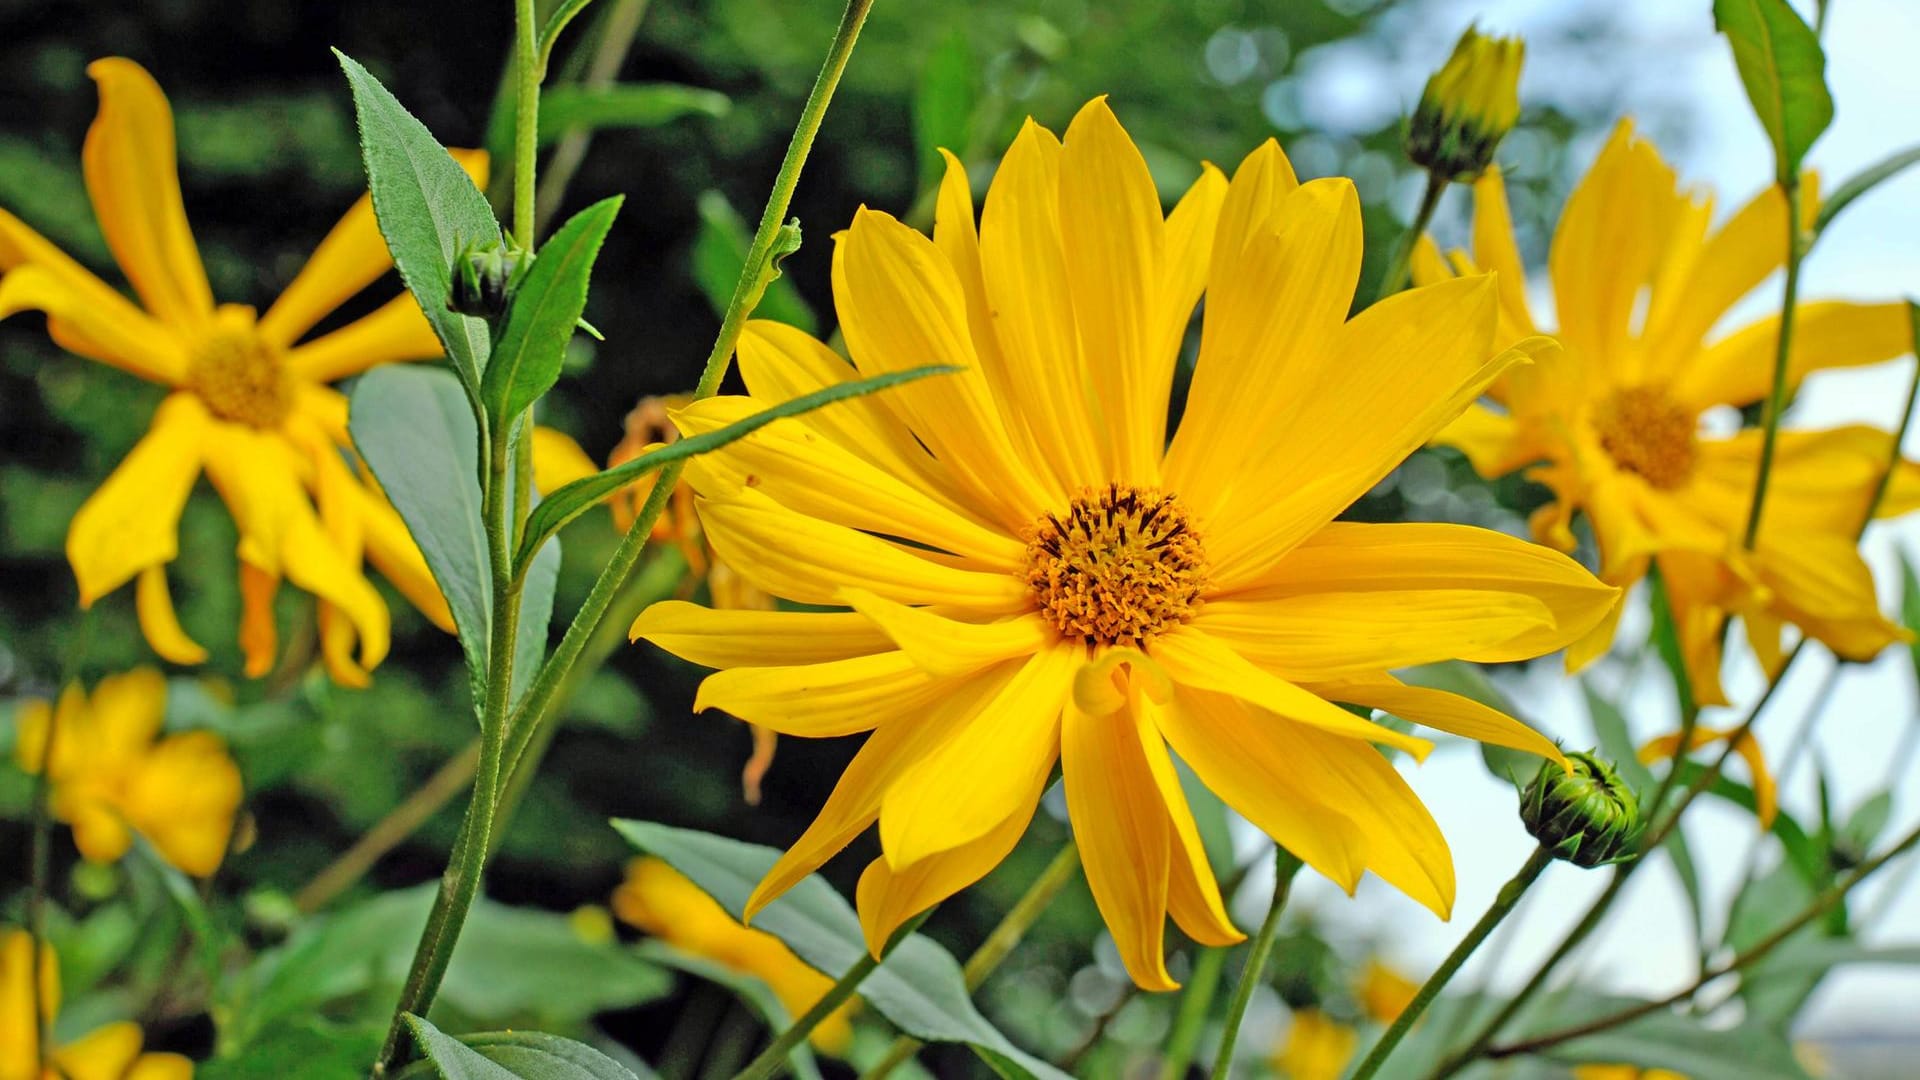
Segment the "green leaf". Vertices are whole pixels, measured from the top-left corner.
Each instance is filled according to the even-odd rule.
[[[482,399],[500,431],[554,385],[559,375],[565,351],[585,307],[592,267],[625,197],[615,195],[594,204],[572,217],[541,247],[512,300],[506,322],[482,380]]]
[[[548,495],[529,515],[516,564],[526,561],[533,545],[539,544],[577,517],[636,480],[664,466],[724,446],[776,420],[800,415],[834,402],[865,395],[928,376],[951,373],[959,369],[948,365],[931,365],[837,384],[796,398],[712,431],[675,441],[618,466],[568,484]]]
[[[938,151],[943,147],[957,155],[965,154],[970,140],[972,119],[978,97],[977,68],[965,35],[957,30],[936,46],[926,60],[913,99],[912,116],[921,190],[935,188],[943,174],[944,163]]]
[[[565,0],[555,8],[539,31],[536,41],[537,68],[543,78],[548,68],[553,49],[561,33],[589,4],[592,0]]]
[[[1027,1080],[1064,1080],[1065,1074],[1015,1048],[973,1005],[958,964],[946,950],[920,934],[911,934],[897,944],[886,960],[861,983],[859,995],[903,1032],[923,1041],[966,1043],[1002,1075]],[[636,847],[660,857],[697,884],[738,919],[755,885],[780,856],[777,850],[708,834],[637,821],[616,820],[613,825]],[[867,952],[859,921],[853,909],[822,879],[812,874],[757,914],[752,925],[784,941],[803,961],[834,978],[851,967]]]
[[[722,194],[708,190],[697,199],[700,226],[692,251],[692,275],[717,316],[725,315],[751,245],[751,230]],[[778,277],[768,283],[754,316],[785,323],[816,334],[817,320],[813,311],[790,281]]]
[[[1797,1060],[1783,1028],[1749,1019],[1735,1026],[1709,1025],[1699,1017],[1664,1010],[1612,1029],[1565,1043],[1547,1052],[1555,1060],[1573,1063],[1620,1063],[1675,1071],[1693,1080],[1809,1080]],[[1571,995],[1549,1023],[1537,1019],[1525,1026],[1527,1034],[1612,1012],[1634,1002],[1630,999],[1583,993]]]
[[[363,67],[336,48],[335,53],[351,85],[375,215],[403,281],[418,302],[470,395],[477,395],[489,355],[490,331],[485,321],[451,312],[447,307],[453,258],[468,244],[501,241],[501,229],[487,201],[462,168],[418,121]]]
[[[362,1080],[382,1044],[386,1025],[385,1017],[358,1024],[338,1025],[317,1017],[298,1017],[278,1022],[243,1044],[235,1044],[223,1036],[215,1058],[195,1065],[196,1080],[257,1080],[261,1077],[300,1077],[304,1080]]]
[[[1854,201],[1877,186],[1920,162],[1920,145],[1893,154],[1850,178],[1835,188],[1821,204],[1814,225],[1814,233],[1819,234]]]
[[[1656,810],[1647,803],[1658,785],[1651,771],[1641,762],[1625,718],[1615,705],[1603,698],[1583,679],[1581,685],[1597,740],[1603,755],[1614,762],[1621,775],[1640,795],[1642,819],[1646,820]],[[1689,904],[1688,910],[1696,941],[1704,948],[1706,927],[1705,904],[1697,868],[1684,829],[1675,827],[1662,842],[1661,849],[1666,852]],[[1662,604],[1655,602],[1656,613],[1662,609]],[[1656,627],[1661,621],[1656,614]]]
[[[463,1035],[458,1040],[481,1057],[506,1068],[513,1076],[528,1080],[639,1080],[635,1073],[598,1050],[579,1042],[540,1032],[504,1031]]]
[[[1788,862],[1805,882],[1817,886],[1824,885],[1830,873],[1821,848],[1792,814],[1783,809],[1777,809],[1770,830],[1781,843]],[[1757,800],[1752,788],[1722,774],[1703,792],[1729,802],[1751,813],[1757,813]],[[1705,766],[1691,761],[1678,761],[1675,788],[1685,790],[1705,771]]]
[[[731,109],[731,99],[718,91],[672,83],[624,83],[600,87],[558,86],[543,92],[540,105],[540,139],[543,144],[555,142],[573,131],[618,128],[643,128],[660,126],[687,116],[721,117]]]
[[[674,968],[729,989],[762,1018],[770,1031],[784,1030],[794,1019],[768,985],[759,979],[671,946],[659,939],[647,939],[636,946],[636,952],[661,966]],[[818,1065],[808,1041],[802,1040],[789,1056],[788,1066],[799,1080],[822,1080]]]
[[[1920,580],[1905,548],[1900,546],[1896,551],[1901,577],[1900,621],[1903,627],[1916,635],[1909,643],[1909,659],[1916,679],[1920,681]]]
[[[407,1013],[406,1020],[417,1047],[444,1080],[521,1080],[519,1075],[492,1061],[439,1030],[423,1018]]]
[[[1833,104],[1824,78],[1825,58],[1818,37],[1786,0],[1715,0],[1713,9],[1717,28],[1727,36],[1739,75],[1756,114],[1773,146],[1777,180],[1783,187],[1797,184],[1804,156],[1833,119]]]

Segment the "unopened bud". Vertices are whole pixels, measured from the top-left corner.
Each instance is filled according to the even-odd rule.
[[[505,312],[517,287],[532,262],[532,255],[523,249],[491,242],[468,246],[454,259],[448,305],[449,310],[462,314],[494,320]]]
[[[1572,752],[1565,755],[1573,769],[1570,773],[1552,761],[1546,763],[1521,796],[1521,816],[1528,831],[1557,858],[1588,868],[1629,858],[1635,853],[1640,831],[1637,797],[1610,763],[1590,753]]]
[[[1449,59],[1427,82],[1406,134],[1405,149],[1412,161],[1448,180],[1469,181],[1478,177],[1491,161],[1495,148],[1516,122],[1520,111],[1517,85],[1524,57],[1524,43],[1521,39],[1485,36],[1471,25],[1462,35]]]

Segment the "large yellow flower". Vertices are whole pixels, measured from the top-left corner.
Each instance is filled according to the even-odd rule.
[[[48,1055],[48,1068],[42,1072],[39,1053],[40,1019],[51,1020],[58,1011],[61,991],[57,960],[51,948],[43,945],[36,965],[31,935],[25,930],[0,931],[0,1080],[190,1080],[194,1072],[191,1060],[174,1053],[142,1053],[144,1036],[138,1024],[128,1021],[109,1023],[63,1046],[54,1047]],[[40,984],[36,995],[34,984],[36,969]],[[35,1001],[41,1006],[36,1018]]]
[[[242,778],[221,737],[206,730],[160,736],[166,701],[166,680],[154,669],[145,668],[103,678],[89,697],[77,685],[67,688],[56,705],[30,700],[19,709],[15,760],[27,773],[39,773],[46,759],[49,732],[54,744],[48,774],[54,815],[71,825],[76,846],[88,861],[115,862],[128,850],[134,831],[142,834],[169,863],[197,877],[211,875],[225,855],[243,793]]]
[[[207,656],[177,622],[164,570],[178,554],[177,520],[196,478],[204,469],[230,509],[240,534],[241,642],[249,675],[265,674],[276,652],[273,598],[283,578],[317,597],[324,659],[336,680],[359,686],[389,650],[389,612],[360,569],[363,555],[432,620],[450,631],[451,614],[397,513],[350,466],[346,399],[326,384],[381,363],[439,356],[441,348],[414,300],[404,293],[363,318],[302,342],[321,319],[387,272],[392,264],[366,196],[355,204],[264,316],[238,303],[216,306],[185,215],[178,180],[170,105],[148,72],[129,60],[110,57],[88,67],[100,91],[100,109],[84,143],[83,164],[89,194],[105,238],[142,305],[136,306],[10,214],[0,210],[0,318],[28,309],[45,312],[52,338],[72,351],[172,388],[143,439],[73,519],[66,546],[85,606],[134,579],[141,626],[155,652],[174,663],[199,663]],[[485,171],[484,154],[466,154],[463,163],[475,174]]]
[[[719,672],[705,680],[697,702],[801,738],[873,731],[814,823],[758,887],[752,906],[763,906],[878,820],[882,853],[860,880],[857,906],[876,950],[904,920],[981,877],[1010,850],[1028,823],[1057,758],[1092,892],[1136,981],[1169,989],[1161,942],[1167,914],[1202,943],[1236,942],[1168,750],[1277,841],[1350,891],[1368,869],[1444,916],[1455,896],[1451,856],[1431,817],[1374,743],[1425,755],[1429,741],[1358,717],[1334,702],[1376,707],[1435,728],[1551,756],[1554,746],[1519,722],[1454,695],[1400,685],[1387,669],[1451,658],[1499,662],[1544,654],[1588,632],[1618,596],[1563,555],[1488,531],[1441,524],[1355,524],[1331,520],[1526,355],[1493,351],[1494,283],[1486,277],[1403,293],[1347,321],[1363,250],[1359,200],[1344,178],[1298,183],[1278,144],[1266,142],[1227,180],[1211,166],[1166,217],[1143,159],[1102,99],[1093,101],[1060,139],[1030,121],[1002,161],[977,227],[964,169],[950,157],[931,240],[882,213],[862,209],[833,252],[833,290],[853,366],[807,335],[777,323],[751,323],[738,352],[750,396],[706,399],[677,414],[683,433],[704,431],[828,383],[938,362],[965,370],[771,425],[690,467],[708,540],[754,586],[795,603],[851,606],[847,613],[722,611],[667,601],[641,614],[633,633]],[[1165,437],[1176,356],[1201,291],[1209,294],[1196,376],[1172,446]]]
[[[1536,514],[1533,528],[1541,541],[1572,550],[1571,515],[1583,509],[1598,541],[1604,580],[1629,585],[1657,562],[1673,602],[1696,696],[1705,704],[1725,704],[1719,678],[1722,631],[1729,610],[1743,613],[1750,641],[1770,671],[1780,662],[1782,622],[1792,622],[1848,659],[1868,659],[1900,634],[1878,611],[1870,573],[1854,546],[1871,491],[1890,457],[1890,435],[1866,426],[1782,433],[1755,552],[1742,550],[1761,441],[1758,429],[1739,430],[1735,410],[1755,405],[1769,393],[1779,318],[1771,317],[1708,339],[1728,308],[1780,268],[1785,258],[1786,201],[1771,188],[1711,230],[1711,196],[1684,189],[1656,151],[1623,121],[1567,203],[1553,240],[1549,266],[1562,351],[1507,376],[1436,440],[1460,448],[1488,478],[1520,469],[1552,488],[1556,499]],[[1489,269],[1498,272],[1502,342],[1542,332],[1530,313],[1501,176],[1495,169],[1476,184],[1472,251],[1443,259],[1431,241],[1424,241],[1414,263],[1415,282],[1430,284]],[[1799,306],[1790,365],[1794,384],[1816,369],[1881,362],[1910,350],[1911,329],[1904,305],[1819,301]],[[1915,470],[1902,467],[1881,510],[1884,515],[1920,506]],[[1569,655],[1574,667],[1607,649],[1614,628],[1608,622]]]

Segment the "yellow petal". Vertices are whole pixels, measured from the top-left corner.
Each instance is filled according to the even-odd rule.
[[[315,382],[332,382],[384,363],[429,359],[442,355],[442,346],[411,294],[401,294],[366,316],[305,344],[291,349],[286,358],[290,371]]]
[[[1255,600],[1208,599],[1193,620],[1194,627],[1230,646],[1243,657],[1286,679],[1316,681],[1493,652],[1510,641],[1553,628],[1553,613],[1538,599],[1522,594],[1466,589],[1405,590],[1391,594],[1331,591]]]
[[[172,1053],[147,1053],[141,1055],[120,1080],[192,1080],[194,1073],[193,1061],[183,1055]]]
[[[50,338],[71,352],[112,365],[149,381],[178,385],[186,376],[187,352],[178,331],[152,318],[0,210],[0,268],[32,258],[31,264],[15,265],[0,280],[0,319],[30,309],[46,313]]]
[[[178,519],[204,460],[209,422],[205,409],[191,396],[177,393],[162,403],[148,432],[76,514],[68,531],[67,553],[78,582],[82,606],[88,606],[144,570],[171,562],[178,553]]]
[[[36,964],[33,936],[25,929],[0,930],[0,1076],[30,1080],[39,1076],[39,1043],[41,1020],[51,1020],[58,1008],[60,995],[58,962],[50,945],[41,943]],[[36,1016],[36,999],[40,1010]],[[34,986],[37,974],[39,986]]]
[[[1280,207],[1299,185],[1292,166],[1277,142],[1269,138],[1246,156],[1235,170],[1220,211],[1207,277],[1209,293],[1220,291],[1240,273],[1240,261],[1247,246],[1257,235],[1269,234],[1281,223],[1276,219]]]
[[[227,849],[243,791],[241,777],[221,738],[209,731],[190,731],[162,739],[144,759],[130,781],[125,796],[126,814],[130,823],[151,841],[165,860],[190,875],[205,877],[215,872]]]
[[[192,639],[179,623],[172,601],[164,564],[155,564],[140,571],[136,588],[136,607],[138,619],[144,636],[157,655],[173,663],[194,666],[207,660],[206,650]]]
[[[1906,303],[1863,304],[1840,301],[1821,301],[1798,305],[1789,360],[1788,381],[1795,386],[1812,371],[1877,364],[1913,351],[1913,330]],[[1778,315],[1745,326],[1710,345],[1682,368],[1672,390],[1676,398],[1698,409],[1723,404],[1746,406],[1769,395],[1778,340]]]
[[[889,715],[929,704],[951,687],[931,677],[903,652],[884,652],[868,656],[786,667],[737,667],[717,672],[702,682],[694,704],[695,712],[716,707],[744,720],[784,734],[811,738],[847,735],[871,729]]]
[[[1404,720],[1485,743],[1539,755],[1571,770],[1558,746],[1524,723],[1482,703],[1460,695],[1424,687],[1408,686],[1387,675],[1375,678],[1314,685],[1310,689],[1328,699],[1378,709]]]
[[[1261,670],[1220,641],[1188,625],[1158,638],[1150,645],[1150,653],[1179,685],[1235,697],[1304,725],[1310,725],[1344,738],[1378,743],[1406,751],[1421,760],[1433,749],[1430,742],[1367,722],[1288,681]]]
[[[121,268],[149,311],[165,323],[186,330],[197,330],[209,324],[215,304],[184,210],[179,185],[171,107],[158,85],[146,71],[131,60],[116,57],[96,61],[87,67],[100,92],[100,108],[83,145],[83,165],[87,187],[101,229]]]
[[[543,494],[550,493],[568,483],[594,475],[600,471],[599,467],[571,436],[553,428],[536,425],[531,433],[534,482],[536,490]]]
[[[165,709],[166,685],[164,677],[155,669],[144,667],[102,678],[90,698],[85,722],[78,727],[83,733],[75,749],[84,750],[87,768],[109,775],[120,775],[134,767],[145,754],[162,724]]]
[[[1762,829],[1770,828],[1777,811],[1777,794],[1774,777],[1770,771],[1758,742],[1749,731],[1732,728],[1716,728],[1701,726],[1694,730],[1686,752],[1728,740],[1737,730],[1741,736],[1734,744],[1734,752],[1747,764],[1755,798],[1756,817]],[[1678,732],[1649,740],[1639,748],[1638,757],[1643,764],[1682,757]]]
[[[1206,283],[1219,222],[1229,186],[1225,177],[1211,163],[1203,163],[1200,175],[1165,220],[1166,245],[1165,272],[1159,289],[1153,334],[1153,355],[1176,358]],[[1165,408],[1160,416],[1149,419],[1149,425],[1160,445],[1164,443]],[[1171,360],[1156,375],[1161,381],[1170,383],[1173,373]],[[1166,388],[1150,383],[1149,392],[1165,397]]]
[[[56,1050],[51,1061],[67,1080],[123,1080],[139,1056],[143,1041],[143,1035],[138,1025],[130,1021],[122,1021],[101,1027]]]
[[[1177,989],[1165,966],[1163,944],[1169,889],[1170,830],[1168,816],[1140,743],[1140,733],[1134,717],[1126,711],[1096,718],[1069,706],[1061,723],[1061,759],[1068,807],[1088,884],[1126,967],[1137,985],[1149,991]]]
[[[728,498],[700,500],[700,516],[716,553],[751,583],[768,593],[802,603],[838,605],[843,587],[859,588],[907,604],[948,604],[983,613],[1009,612],[1026,606],[1030,597],[1023,581],[1009,574],[954,569],[867,534],[791,511],[756,491],[745,489]]]
[[[1144,159],[1101,96],[1084,105],[1068,128],[1059,162],[1059,223],[1072,308],[1084,356],[1099,359],[1085,370],[1105,420],[1097,432],[1107,477],[1137,484],[1154,482],[1163,445],[1160,431],[1168,408],[1165,395],[1176,356],[1162,349],[1155,323],[1167,258],[1166,226],[1157,191]]]
[[[1189,806],[1181,780],[1161,735],[1159,719],[1173,701],[1171,685],[1156,701],[1151,693],[1130,694],[1136,739],[1171,825],[1169,857],[1168,913],[1187,936],[1204,945],[1227,946],[1245,940],[1245,935],[1235,926],[1227,912],[1203,842]]]
[[[903,869],[895,870],[884,857],[874,859],[862,874],[857,885],[856,900],[863,933],[870,952],[877,957],[904,923],[983,878],[1008,855],[1028,828],[1043,789],[1038,785],[1009,817],[977,840],[923,859]]]
[[[889,651],[896,647],[885,632],[865,616],[854,612],[798,612],[713,609],[671,599],[650,605],[631,625],[630,640],[644,639],[690,662],[713,668],[810,664]]]
[[[299,273],[260,320],[260,334],[283,347],[289,346],[335,309],[390,270],[393,262],[377,224],[369,196],[362,195],[324,238]],[[487,182],[488,156],[484,151],[456,149],[448,151],[483,188]],[[438,343],[421,356],[439,355]],[[418,325],[426,329],[424,318]]]
[[[1039,652],[1058,639],[1054,630],[1037,612],[989,623],[970,623],[946,618],[929,610],[898,604],[867,592],[849,589],[844,592],[845,601],[882,631],[923,670],[934,676],[964,675],[998,662]]]
[[[1472,231],[1474,261],[1480,267],[1495,274],[1500,298],[1502,321],[1523,336],[1536,332],[1526,302],[1527,273],[1519,255],[1506,193],[1505,181],[1498,165],[1491,165],[1473,186],[1474,203]],[[1508,344],[1511,340],[1503,336],[1499,344]]]
[[[1019,666],[1017,673],[942,743],[909,766],[884,793],[880,821],[881,846],[888,863],[897,870],[978,839],[1008,820],[1050,771],[1058,752],[1060,713],[1082,653],[1070,645],[1039,653]]]

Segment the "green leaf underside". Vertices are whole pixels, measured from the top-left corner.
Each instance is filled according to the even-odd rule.
[[[422,308],[468,392],[477,394],[488,359],[490,334],[484,321],[447,310],[453,258],[468,244],[500,241],[502,232],[488,202],[463,169],[418,121],[362,65],[335,49],[352,89],[375,216],[403,281]]]
[[[557,86],[541,93],[540,142],[554,143],[571,131],[657,127],[687,116],[721,117],[731,109],[731,99],[718,91],[672,83],[623,83],[605,87]]]
[[[1797,182],[1803,158],[1832,120],[1833,104],[1824,78],[1825,58],[1818,37],[1786,0],[1715,0],[1713,11],[1717,28],[1727,36],[1741,81],[1774,150],[1777,180],[1784,186]]]
[[[516,565],[528,559],[531,545],[541,543],[577,517],[645,475],[674,462],[723,447],[776,420],[796,416],[839,401],[880,391],[928,376],[952,373],[960,369],[949,365],[931,365],[837,384],[793,399],[717,429],[670,443],[621,465],[568,484],[549,494],[529,515]]]
[[[963,1043],[973,1048],[996,1072],[1021,1080],[1064,1080],[1065,1074],[1015,1048],[973,1005],[957,960],[927,937],[913,933],[897,943],[887,959],[862,982],[858,993],[903,1032],[923,1041]],[[781,855],[777,850],[709,834],[638,821],[616,820],[613,825],[636,847],[666,860],[739,919],[755,885]],[[822,879],[812,874],[757,914],[752,925],[782,940],[805,962],[833,978],[849,969],[867,950],[855,911]]]
[[[594,204],[567,221],[543,246],[514,296],[504,328],[482,380],[482,398],[495,425],[503,426],[547,392],[558,379],[567,345],[584,310],[592,267],[625,197],[616,195]]]

